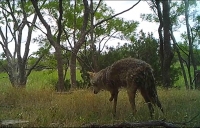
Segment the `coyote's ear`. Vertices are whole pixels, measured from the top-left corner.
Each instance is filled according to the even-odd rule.
[[[89,75],[91,79],[95,74],[96,73],[90,72],[87,72]]]

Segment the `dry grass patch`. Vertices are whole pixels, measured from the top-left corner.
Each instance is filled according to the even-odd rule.
[[[90,90],[77,90],[66,93],[57,93],[50,89],[36,90],[16,89],[10,88],[0,94],[0,120],[13,119],[18,119],[27,120],[31,123],[21,125],[19,126],[51,127],[49,126],[60,127],[74,127],[81,126],[88,123],[95,122],[99,124],[111,124],[117,122],[126,122],[124,121],[135,122],[146,121],[150,119],[149,114],[148,108],[143,99],[139,93],[136,98],[136,105],[138,112],[134,117],[131,113],[131,109],[125,89],[119,92],[119,98],[117,108],[117,116],[114,120],[112,117],[112,107],[113,103],[108,100],[110,96],[109,92],[103,91],[96,95]],[[199,91],[195,91],[173,90],[167,90],[169,91],[159,89],[158,92],[161,102],[164,108],[165,114],[163,115],[157,107],[155,110],[155,115],[154,119],[157,120],[165,119],[171,122],[184,122],[189,120],[193,118],[199,112],[200,104],[200,98]],[[185,126],[200,126],[199,122],[200,118],[199,116]]]

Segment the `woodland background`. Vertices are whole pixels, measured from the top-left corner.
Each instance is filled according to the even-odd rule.
[[[141,19],[159,24],[158,30],[159,38],[155,38],[153,33],[145,33],[142,29],[140,32],[136,32],[139,22],[135,20],[133,15],[131,20],[125,20],[117,16],[132,9],[137,6],[140,1],[136,1],[131,7],[121,12],[116,14],[114,10],[103,1],[83,0],[77,0],[73,1],[65,0],[5,0],[0,2],[0,43],[2,50],[0,61],[0,70],[1,110],[1,120],[12,118],[29,120],[36,126],[49,126],[53,124],[64,126],[77,126],[83,123],[95,121],[101,123],[109,123],[113,121],[108,113],[111,105],[107,101],[107,92],[103,92],[96,100],[90,90],[89,77],[86,71],[98,71],[110,65],[117,60],[127,57],[134,57],[143,60],[152,65],[154,72],[159,93],[164,107],[168,113],[165,117],[171,121],[176,121],[178,115],[181,122],[191,119],[198,111],[199,100],[198,91],[200,87],[198,70],[200,63],[200,48],[199,50],[200,27],[199,1],[192,0],[172,1],[164,0],[166,1],[156,0],[146,1],[153,13],[147,14],[141,14]],[[137,117],[127,116],[129,110],[122,109],[121,113],[126,113],[125,115],[119,114],[119,120],[139,121],[148,119],[148,115],[140,114],[141,109]],[[109,46],[108,43],[111,38],[119,39],[128,42],[116,47]],[[182,41],[177,41],[174,32],[179,31],[180,27],[185,27],[187,31],[180,31]],[[32,43],[40,44],[37,52],[30,53]],[[123,90],[122,93],[122,99],[118,102],[128,102]],[[193,121],[191,126],[199,126],[198,122]],[[164,118],[159,113],[155,119],[159,119]],[[139,108],[143,106],[141,100],[138,100]],[[175,100],[173,104],[167,105],[167,103],[172,103],[171,99]],[[60,95],[56,92],[68,92]],[[38,112],[32,110],[34,105]],[[82,104],[83,96],[86,104]],[[92,104],[92,108],[88,107],[87,104]],[[184,109],[177,109],[181,105]],[[73,118],[69,122],[70,116]],[[87,110],[93,110],[91,113]],[[98,103],[102,104],[97,107]],[[14,47],[14,50],[9,47]],[[102,118],[96,119],[102,116]]]

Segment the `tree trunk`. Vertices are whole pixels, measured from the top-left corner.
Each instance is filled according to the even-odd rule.
[[[192,63],[194,71],[194,75],[193,75],[195,79],[195,72],[197,69],[197,65],[196,64],[194,55],[193,50],[193,41],[192,41],[190,28],[189,21],[188,10],[189,12],[188,6],[189,8],[189,4],[188,0],[184,0],[185,6],[185,16],[186,22],[187,34],[189,45],[189,60],[188,64],[189,62],[188,68],[190,68],[190,63]],[[192,87],[193,86],[192,83],[193,85],[192,79],[191,77],[190,82],[190,86]],[[189,70],[190,72],[190,69]]]
[[[178,55],[180,66],[181,64],[181,68],[184,79],[186,89],[189,90],[189,83],[188,82],[186,73],[183,62],[183,58],[182,58],[179,50],[177,46],[176,45],[178,44],[174,44],[174,47]]]
[[[59,32],[58,33],[57,40],[55,41],[52,33],[51,30],[50,26],[45,20],[41,13],[39,8],[38,7],[38,3],[33,0],[31,0],[31,1],[40,20],[46,29],[47,30],[47,34],[46,35],[50,43],[55,49],[55,57],[57,61],[58,77],[58,83],[57,87],[58,91],[64,91],[64,80],[63,67],[62,52],[60,44],[60,39],[62,32],[62,27],[61,23],[62,17],[62,0],[59,0],[59,14],[60,14],[58,22],[58,28]]]
[[[95,44],[94,31],[94,17],[93,4],[93,0],[91,0],[90,5],[91,14],[90,19],[91,17],[90,22],[91,20],[91,25],[90,38],[91,36],[90,43],[91,54],[92,52],[91,57],[92,55],[92,64],[94,71],[98,72],[96,71],[98,71],[98,67],[97,60],[98,62],[97,54],[95,53],[97,53]]]
[[[26,86],[27,78],[26,77],[20,78],[12,76],[11,78],[9,75],[9,79],[10,81],[12,86],[16,88],[25,88]]]
[[[82,45],[83,43],[84,45],[86,33],[86,29],[88,24],[89,16],[90,12],[88,2],[87,0],[83,0],[84,8],[84,12],[83,23],[80,36],[79,41],[74,44],[74,48],[72,48],[72,51],[70,59],[70,78],[71,76],[70,80],[71,86],[72,88],[76,88],[77,87],[76,78],[76,60],[77,54]]]
[[[166,0],[164,1],[163,2],[163,19],[164,35],[164,43],[163,47],[164,52],[163,69],[163,74],[162,72],[163,76],[162,75],[163,79],[163,86],[167,88],[171,86],[170,77],[170,70],[171,62],[173,58],[173,54],[171,49],[170,34],[170,29],[171,25],[169,12],[170,12],[169,2],[170,1]]]
[[[58,29],[57,42],[54,42],[55,46],[55,51],[56,49],[55,56],[55,57],[57,61],[58,76],[58,80],[57,91],[61,92],[64,91],[65,91],[64,80],[63,65],[62,51],[60,43],[61,42],[62,28],[62,21],[63,15],[62,17],[63,13],[62,0],[59,0],[59,14],[60,14],[57,22],[58,24]]]
[[[160,47],[159,51],[160,55],[161,67],[161,73],[165,72],[163,70],[164,53],[163,46],[164,48],[163,34],[162,35],[163,31],[162,33],[163,23],[163,18],[160,5],[160,0],[156,0],[156,5],[157,9],[156,7],[157,11],[160,24],[158,29],[159,39]],[[163,74],[162,75],[163,77]]]
[[[26,86],[27,79],[26,75],[22,75],[24,74],[20,72],[22,70],[19,70],[19,64],[17,62],[13,61],[9,61],[8,66],[8,71],[7,71],[9,76],[9,80],[10,80],[12,86],[15,87],[22,87],[22,88]],[[22,66],[21,69],[23,68]]]
[[[63,66],[62,51],[60,45],[56,44],[55,49],[55,56],[57,63],[58,77],[58,84],[56,85],[57,91],[61,92],[64,91],[65,91],[64,80]]]
[[[77,87],[76,80],[76,54],[77,56],[76,50],[71,49],[73,50],[72,51],[70,59],[70,66],[69,64],[70,68],[70,78],[71,88],[76,88]]]

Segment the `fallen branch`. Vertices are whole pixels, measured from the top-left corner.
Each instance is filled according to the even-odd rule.
[[[113,125],[109,124],[103,125],[93,123],[91,124],[87,124],[81,127],[96,127],[101,128],[101,127],[105,128],[116,127],[150,127],[159,126],[171,128],[174,127],[172,128],[176,128],[180,127],[172,123],[163,121],[162,120],[160,121],[150,121],[137,123],[127,122],[120,123],[116,124],[111,124]]]

